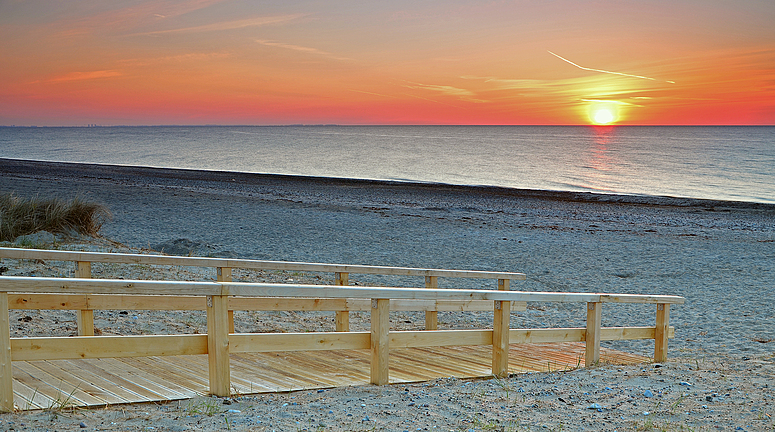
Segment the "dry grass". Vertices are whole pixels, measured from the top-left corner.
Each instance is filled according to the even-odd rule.
[[[12,241],[18,236],[30,234],[40,231],[47,231],[53,233],[76,233],[86,235],[96,236],[103,223],[112,217],[108,208],[101,204],[87,201],[79,197],[69,200],[54,198],[47,199],[18,197],[12,193],[0,194],[0,241]]]

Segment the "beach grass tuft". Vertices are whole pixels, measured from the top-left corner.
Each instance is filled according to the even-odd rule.
[[[113,216],[105,205],[88,201],[80,197],[67,200],[56,198],[28,198],[20,197],[12,193],[0,194],[0,241],[14,241],[17,237],[41,231],[66,234],[75,233],[85,235],[96,236],[104,223]]]

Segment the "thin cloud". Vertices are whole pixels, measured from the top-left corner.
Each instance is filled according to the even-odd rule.
[[[407,88],[414,89],[426,90],[440,93],[446,96],[456,97],[462,100],[478,103],[490,102],[489,101],[476,98],[477,94],[467,89],[466,89],[445,85],[437,85],[416,83],[413,83],[403,86]]]
[[[44,82],[57,83],[61,82],[78,81],[100,79],[121,76],[121,72],[114,70],[104,70],[100,71],[80,72],[72,72],[59,77],[55,77]],[[35,83],[42,82],[40,81],[35,81]]]
[[[262,45],[281,48],[291,50],[312,54],[327,57],[338,60],[351,60],[353,59],[338,56],[334,54],[315,48],[296,45],[290,44],[269,40],[256,40],[256,42]]]
[[[204,25],[173,29],[161,30],[139,33],[133,35],[155,35],[181,33],[191,33],[208,32],[229,30],[283,23],[298,19],[304,15],[300,14],[293,14],[291,15],[286,15],[263,17],[213,23]]]
[[[547,52],[558,58],[578,68],[583,70],[596,72],[616,75],[635,78],[648,80],[655,81],[662,81],[657,79],[649,77],[618,72],[609,71],[605,70],[589,68],[581,66],[573,62],[550,51]],[[664,81],[672,84],[676,83],[673,81]]]

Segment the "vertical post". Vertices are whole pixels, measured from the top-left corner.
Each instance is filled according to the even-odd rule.
[[[335,311],[335,330],[338,332],[349,332],[349,311]],[[347,286],[349,283],[349,273],[343,272],[335,272],[335,286]]]
[[[94,323],[93,310],[89,309],[83,309],[77,312],[76,317],[78,333],[79,336],[94,336]],[[75,278],[91,278],[91,263],[87,261],[75,261]],[[90,297],[87,294],[87,299]],[[87,301],[87,308],[89,306]]]
[[[228,318],[228,296],[216,295],[211,296],[207,296],[207,323],[209,379],[210,393],[217,396],[226,397],[230,395],[230,380]]]
[[[493,341],[492,362],[492,372],[495,377],[508,377],[508,372],[509,339],[510,321],[510,301],[494,301]],[[498,290],[509,290],[509,279],[498,279]]]
[[[601,322],[601,315],[602,303],[598,302],[589,302],[587,305],[587,316],[585,342],[586,346],[585,357],[585,367],[590,367],[596,365],[600,359],[600,344]]]
[[[669,304],[661,304],[657,304],[657,309],[655,335],[655,339],[654,362],[665,362],[667,359],[668,339],[669,325]]]
[[[228,267],[217,267],[217,282],[232,282],[232,268]],[[229,333],[235,333],[234,316],[234,311],[230,309],[228,311]]]
[[[371,383],[377,385],[383,385],[388,383],[389,377],[389,299],[373,299],[371,311],[371,340],[370,344],[371,350]]]
[[[14,410],[13,397],[13,380],[11,359],[10,328],[8,296],[7,292],[0,292],[0,412],[11,412]]]
[[[435,309],[434,311],[425,311],[425,330],[438,330],[438,313]],[[438,276],[425,276],[425,287],[430,289],[434,289],[438,288]]]

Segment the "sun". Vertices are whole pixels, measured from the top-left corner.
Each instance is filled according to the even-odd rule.
[[[618,114],[616,105],[609,103],[597,103],[589,107],[589,118],[592,124],[599,125],[609,125],[615,123],[618,119]]]
[[[611,123],[615,120],[615,116],[613,112],[609,109],[605,108],[601,108],[596,110],[593,114],[593,123],[600,125],[606,125]]]

